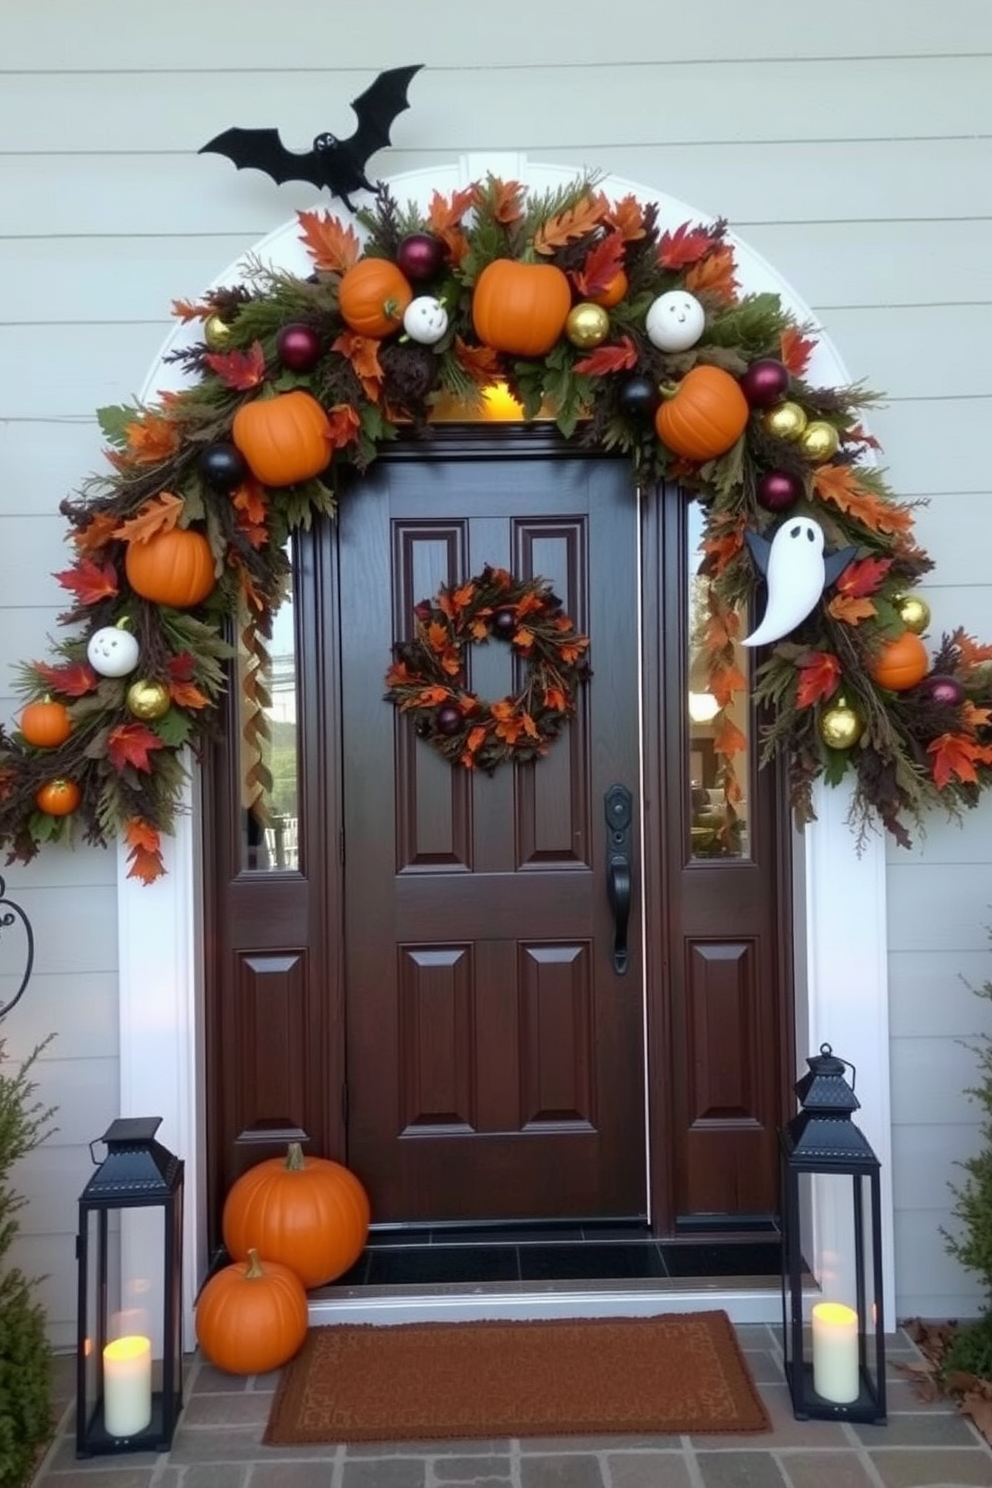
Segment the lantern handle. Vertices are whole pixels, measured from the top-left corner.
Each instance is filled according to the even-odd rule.
[[[823,1042],[820,1047],[820,1054],[825,1057],[830,1057],[835,1058],[843,1065],[851,1071],[851,1090],[854,1091],[856,1083],[856,1068],[852,1063],[833,1054],[832,1046],[827,1042]]]

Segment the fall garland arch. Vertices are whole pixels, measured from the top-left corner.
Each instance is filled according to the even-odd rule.
[[[207,736],[225,685],[226,629],[239,616],[247,636],[263,641],[286,585],[285,537],[318,513],[334,515],[338,470],[368,465],[402,420],[425,424],[440,393],[472,399],[493,379],[506,382],[529,417],[549,401],[562,435],[589,447],[624,451],[643,486],[665,477],[699,499],[704,513],[705,658],[710,690],[724,709],[750,685],[739,664],[741,617],[761,584],[744,533],[773,531],[786,492],[789,510],[815,516],[832,546],[858,550],[840,583],[792,633],[760,653],[750,686],[770,712],[761,758],[786,757],[798,815],[810,818],[812,783],[853,777],[853,815],[860,831],[876,817],[902,842],[934,803],[954,812],[974,804],[992,779],[989,648],[958,629],[929,648],[924,673],[908,684],[880,668],[891,643],[925,628],[926,606],[914,589],[932,564],[913,539],[913,512],[890,491],[862,419],[876,398],[862,388],[817,383],[824,345],[782,292],[741,292],[741,282],[774,281],[770,268],[729,235],[724,221],[701,224],[636,190],[607,199],[594,177],[573,178],[549,168],[543,192],[489,175],[405,206],[384,186],[353,223],[326,211],[299,213],[298,266],[270,268],[263,243],[237,278],[173,306],[188,334],[167,344],[172,389],[100,414],[111,467],[62,503],[75,556],[58,578],[73,600],[63,619],[74,634],[54,644],[51,660],[25,663],[19,680],[26,699],[57,704],[61,742],[0,730],[0,840],[11,858],[29,861],[42,843],[80,830],[89,842],[124,837],[134,877],[150,883],[161,871],[161,834],[172,832],[183,786],[185,749]],[[648,332],[648,312],[670,291],[691,295],[703,314],[699,337],[684,346],[658,345]],[[670,414],[685,392],[705,384],[717,397],[722,448],[684,438]],[[521,343],[511,325],[521,291],[535,319],[534,270],[556,280],[558,320],[547,341]],[[448,323],[433,341],[400,328],[394,310],[405,277],[411,300],[423,289],[445,306]],[[422,280],[394,270],[402,241],[425,236],[442,247]],[[114,674],[94,665],[93,641],[114,631],[137,657],[131,670]],[[45,787],[57,780],[76,785],[79,805],[61,816],[43,808]],[[729,801],[739,743],[730,725],[716,732]],[[858,725],[851,741],[823,727],[841,701]],[[755,364],[774,364],[772,401],[747,381]],[[727,424],[727,380],[750,391]],[[344,278],[356,268],[365,293],[341,295]]]

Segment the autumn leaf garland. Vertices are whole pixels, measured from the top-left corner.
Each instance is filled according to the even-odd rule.
[[[18,683],[26,698],[49,696],[66,704],[73,727],[68,741],[50,750],[31,746],[16,732],[0,730],[0,840],[11,856],[28,862],[42,842],[78,831],[92,843],[123,836],[133,876],[150,883],[162,872],[161,835],[172,831],[182,792],[187,747],[199,748],[216,728],[235,634],[259,657],[288,580],[285,540],[294,529],[335,513],[342,470],[364,470],[404,425],[424,432],[444,398],[477,408],[484,388],[503,381],[529,418],[550,405],[562,435],[584,448],[626,455],[635,479],[651,492],[665,482],[700,500],[704,519],[699,575],[705,600],[698,641],[707,686],[720,708],[712,732],[729,817],[741,803],[745,738],[736,720],[752,692],[759,708],[761,761],[784,756],[799,817],[810,818],[814,781],[852,776],[859,831],[877,817],[901,842],[931,806],[968,807],[992,781],[992,650],[958,630],[940,642],[924,684],[896,694],[872,680],[879,650],[904,628],[903,605],[932,564],[913,537],[913,507],[897,500],[874,461],[877,445],[862,421],[877,398],[863,388],[817,387],[808,377],[816,337],[771,294],[742,294],[725,223],[662,222],[660,205],[630,196],[610,201],[589,175],[542,194],[491,176],[417,207],[401,207],[384,186],[352,225],[327,212],[300,212],[298,227],[314,270],[301,276],[248,260],[242,282],[172,305],[178,321],[200,332],[168,355],[186,374],[184,387],[147,405],[101,410],[109,468],[63,502],[74,560],[56,576],[72,602],[61,619],[74,633],[53,645],[53,656],[22,666]],[[535,628],[516,612],[512,642],[526,674],[525,692],[487,706],[467,689],[460,647],[482,641],[499,583],[504,611],[536,599],[541,590],[489,569],[447,599],[439,591],[418,651],[398,656],[388,684],[390,697],[454,763],[479,769],[539,755],[568,719],[589,660],[552,608]],[[770,470],[797,489],[794,510],[819,522],[830,550],[853,546],[857,557],[796,631],[760,654],[750,678],[739,641],[761,584],[743,534],[748,527],[768,534],[780,518],[759,497]],[[755,401],[740,439],[712,459],[689,459],[666,447],[653,423],[661,388],[669,397],[694,367],[710,367],[741,381],[761,359],[782,368],[783,397],[835,435],[836,452],[819,462],[771,425],[768,405]],[[605,306],[605,333],[595,345],[563,333],[545,357],[507,356],[479,338],[472,316],[473,287],[485,268],[499,258],[550,264],[567,277],[574,302]],[[246,470],[233,483],[216,483],[206,456],[230,448],[237,411],[296,389],[312,395],[326,419],[328,466],[315,477],[273,487]],[[448,327],[436,344],[419,344],[405,332],[373,337],[344,322],[338,302],[342,277],[365,257],[395,261],[408,235],[426,235],[438,246],[437,273],[416,290],[439,298]],[[186,611],[150,601],[133,591],[124,565],[129,548],[188,528],[208,539],[216,584],[207,600]],[[669,290],[694,295],[704,315],[696,343],[666,351],[647,334],[647,310]],[[141,662],[132,678],[99,676],[87,660],[87,639],[109,626],[126,626],[137,642]],[[823,741],[822,720],[841,696],[863,725],[857,745],[843,752]],[[77,782],[82,798],[74,819],[47,816],[35,802],[42,785],[60,777]],[[318,348],[309,366],[290,366],[279,358],[278,335],[288,325],[306,328]],[[157,718],[135,717],[128,696],[136,677],[158,689],[167,706]],[[459,729],[441,735],[436,715],[449,705],[460,713]]]

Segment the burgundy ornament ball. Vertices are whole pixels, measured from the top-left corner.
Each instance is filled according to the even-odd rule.
[[[930,674],[920,685],[921,689],[932,702],[943,707],[956,707],[964,700],[965,694],[963,686],[953,676],[938,674]]]
[[[492,630],[499,636],[508,639],[515,633],[517,626],[516,613],[511,609],[503,609],[495,612],[492,621]]]
[[[438,732],[443,735],[450,737],[459,734],[463,724],[463,715],[458,707],[449,704],[441,707],[435,716],[435,725]]]
[[[786,394],[791,380],[788,368],[782,363],[774,359],[764,358],[752,362],[738,381],[749,406],[764,408],[769,407],[780,401]]]
[[[790,472],[779,470],[771,470],[760,476],[756,486],[756,500],[764,509],[773,512],[781,512],[789,509],[804,493],[804,483],[800,477]]]
[[[396,263],[409,280],[416,283],[427,282],[437,277],[443,268],[445,256],[445,247],[441,240],[428,233],[412,233],[403,238],[399,244],[396,255]]]
[[[618,391],[617,402],[622,412],[649,423],[661,402],[661,395],[654,381],[646,375],[634,374],[624,380]]]
[[[246,461],[240,452],[233,444],[225,442],[217,442],[205,446],[199,457],[198,464],[200,473],[209,484],[220,490],[231,490],[243,482],[248,472]]]
[[[315,366],[321,354],[321,338],[315,328],[305,323],[290,323],[281,328],[276,337],[276,350],[280,361],[286,369],[298,372],[307,372]]]

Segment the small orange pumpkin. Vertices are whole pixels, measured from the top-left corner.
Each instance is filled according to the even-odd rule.
[[[623,269],[619,269],[598,293],[592,293],[588,297],[592,302],[608,309],[613,307],[624,299],[628,291],[629,285],[627,274]]]
[[[237,410],[232,423],[232,440],[247,462],[257,480],[268,486],[285,487],[310,478],[324,470],[330,458],[332,434],[329,419],[319,402],[304,389],[295,389],[271,398],[261,398],[243,405]]]
[[[341,279],[339,290],[339,311],[349,328],[359,334],[379,338],[387,336],[402,328],[404,313],[413,298],[413,289],[397,265],[386,259],[363,258],[346,270]]]
[[[125,558],[125,570],[130,585],[136,593],[153,602],[179,609],[191,608],[203,601],[212,591],[215,583],[214,560],[209,543],[203,534],[193,529],[177,527],[168,531],[159,531],[144,541],[134,540],[129,543]]]
[[[70,815],[77,809],[81,800],[81,790],[77,783],[71,779],[59,778],[46,782],[36,790],[34,800],[39,810],[50,816],[61,817]]]
[[[262,1262],[253,1248],[245,1261],[234,1263],[215,1273],[203,1286],[195,1305],[194,1318],[197,1341],[207,1359],[217,1367],[233,1374],[265,1373],[278,1368],[291,1359],[303,1343],[308,1327],[307,1297],[301,1282],[290,1268],[267,1261]]]
[[[344,1273],[360,1255],[367,1237],[370,1218],[369,1200],[358,1178],[347,1168],[331,1160],[304,1155],[300,1143],[290,1143],[286,1158],[270,1158],[245,1171],[228,1191],[222,1215],[223,1240],[229,1255],[243,1260],[253,1246],[268,1259],[290,1266],[307,1288],[323,1285]]]
[[[28,703],[21,713],[19,722],[20,732],[27,743],[38,748],[53,748],[65,742],[71,734],[72,722],[66,706],[59,701],[47,698]]]
[[[655,414],[655,428],[661,442],[674,453],[696,461],[704,461],[722,455],[735,444],[747,425],[750,408],[736,379],[723,369],[704,364],[692,368],[673,389],[662,389],[662,401]]]
[[[885,643],[877,656],[868,663],[869,674],[881,686],[893,691],[902,691],[911,688],[921,681],[929,669],[929,660],[925,644],[915,632],[907,630],[900,635]]]
[[[571,306],[571,293],[567,276],[556,265],[497,259],[483,269],[475,285],[472,302],[473,325],[481,341],[496,350],[524,357],[542,356],[552,348],[563,332]]]

